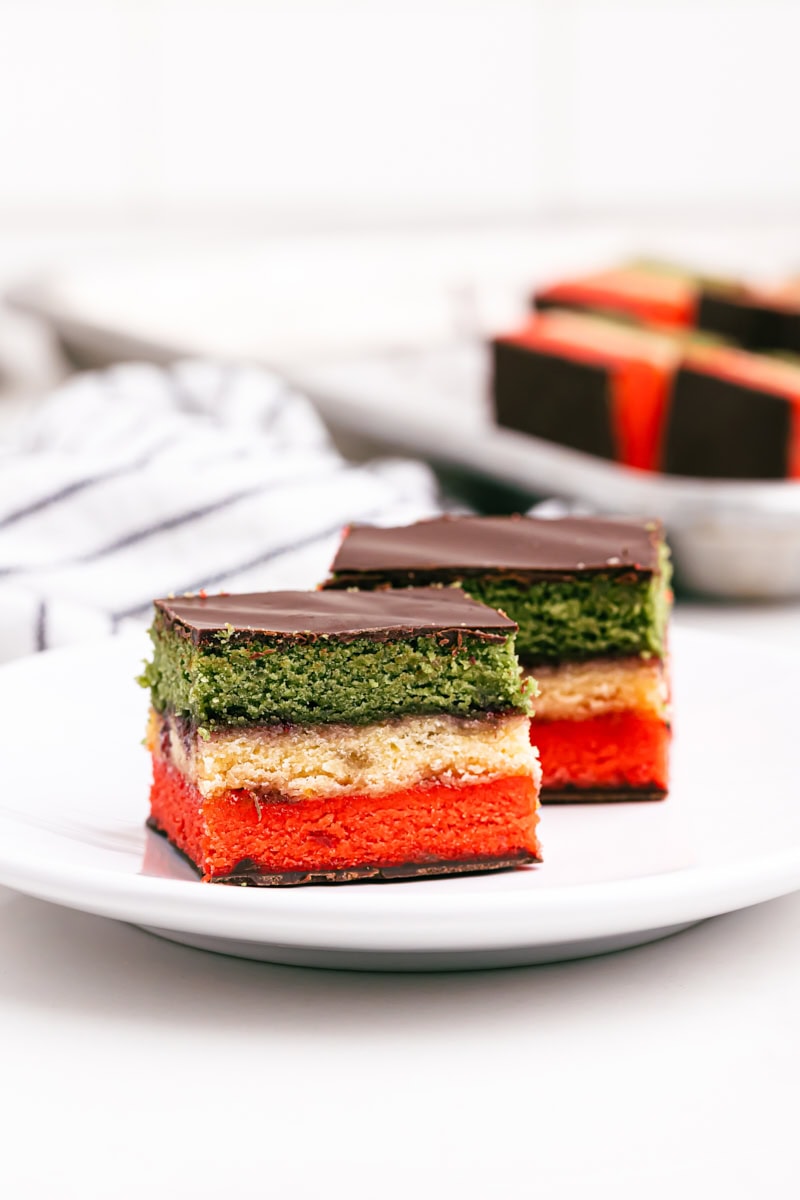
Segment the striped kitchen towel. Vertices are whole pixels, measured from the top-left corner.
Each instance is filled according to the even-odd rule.
[[[197,590],[228,591],[313,587],[325,574],[343,525],[354,520],[398,524],[439,512],[435,476],[422,464],[392,459],[352,466],[339,455],[311,404],[278,377],[262,369],[186,361],[170,369],[134,364],[74,377],[46,400],[16,437],[0,444],[0,660],[113,632],[149,620],[152,597]]]

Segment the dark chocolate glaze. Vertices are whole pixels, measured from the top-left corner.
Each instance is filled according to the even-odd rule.
[[[548,519],[515,516],[509,517],[445,517],[401,527],[383,528],[358,524],[349,528],[331,567],[335,575],[324,587],[346,587],[356,583],[371,585],[380,580],[399,583],[434,580],[446,582],[454,578],[481,575],[510,575],[531,581],[599,574],[639,579],[651,577],[658,569],[658,548],[664,534],[661,524],[656,520],[569,517]]]
[[[698,301],[696,321],[698,329],[727,338],[751,350],[764,350],[790,348],[785,346],[785,325],[786,311],[780,307],[767,305],[749,296],[746,290],[702,289]]]
[[[296,886],[309,884],[363,882],[367,881],[382,882],[397,881],[456,874],[475,873],[508,869],[542,861],[524,849],[498,858],[476,858],[461,860],[379,865],[356,866],[339,870],[299,871],[268,874],[261,872],[251,860],[242,860],[230,875],[213,879],[214,883],[243,884],[258,886]]]
[[[800,355],[800,309],[796,310],[786,310],[781,314],[780,329],[780,347],[787,351]]]
[[[784,397],[693,368],[681,368],[674,378],[665,432],[662,469],[671,474],[729,479],[754,479],[785,478],[788,469],[792,414],[790,402]]]
[[[386,865],[365,865],[336,870],[263,872],[252,859],[241,859],[230,874],[213,878],[212,883],[243,886],[276,887],[358,882],[388,882],[454,874],[475,873],[508,869],[542,861],[524,848],[497,858],[477,858],[449,861],[435,861]],[[182,850],[170,842],[174,849],[202,876],[202,869]],[[171,841],[151,816],[147,821],[148,827]]]
[[[615,459],[616,450],[611,417],[610,372],[605,366],[569,358],[567,353],[548,353],[498,338],[492,344],[492,377],[491,390],[496,420],[499,425],[606,459]]]
[[[303,642],[326,638],[347,642],[362,638],[380,642],[429,635],[457,643],[464,635],[491,642],[502,642],[517,630],[516,624],[504,615],[467,597],[458,588],[409,588],[402,591],[371,592],[323,591],[266,592],[235,595],[189,596],[155,600],[155,607],[172,627],[199,642],[212,639],[219,632],[230,628],[233,637],[254,635]]]

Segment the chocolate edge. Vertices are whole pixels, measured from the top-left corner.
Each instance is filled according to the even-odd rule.
[[[368,561],[376,555],[373,550],[361,551],[361,558],[370,565],[362,566],[356,565],[337,570],[337,562],[347,551],[349,538],[365,530],[372,534],[405,532],[413,542],[415,530],[435,525],[445,528],[450,522],[454,527],[461,521],[481,522],[482,517],[443,516],[388,528],[356,522],[346,526],[329,568],[329,576],[319,585],[320,591],[356,587],[366,581],[376,590],[382,586],[441,587],[451,585],[454,579],[493,579],[514,580],[526,585],[539,582],[563,581],[568,582],[600,576],[626,582],[630,578],[640,582],[661,574],[660,546],[667,540],[663,521],[657,517],[619,518],[620,524],[628,524],[633,532],[646,539],[652,561],[648,563],[633,560],[616,565],[606,562],[577,567],[515,567],[487,564],[468,566],[455,562],[449,565],[388,566]],[[485,518],[492,521],[524,524],[535,519],[514,513],[504,517]],[[590,524],[593,518],[581,518],[582,523]],[[551,529],[559,523],[555,522],[548,522]]]
[[[564,582],[569,583],[601,577],[624,583],[645,582],[659,573],[657,568],[630,565],[622,568],[600,566],[569,571],[562,570],[480,569],[454,567],[371,570],[358,571],[354,569],[334,573],[322,584],[323,590],[342,590],[367,583],[374,590],[407,586],[419,586],[426,582],[433,586],[447,586],[455,580],[499,580],[519,583],[523,586],[531,586],[540,583]]]
[[[589,802],[600,803],[606,802],[613,803],[653,801],[664,800],[668,794],[668,790],[656,787],[634,788],[624,788],[618,787],[605,789],[601,788],[569,786],[548,788],[544,786],[540,793],[540,800],[542,804],[554,803],[571,804],[580,804]]]
[[[617,459],[610,390],[611,373],[606,367],[573,358],[520,345],[497,337],[491,342],[492,364],[490,391],[497,425],[611,461]]]
[[[362,629],[327,633],[299,630],[295,632],[273,631],[246,626],[237,626],[231,622],[214,627],[202,628],[183,617],[167,610],[168,600],[155,599],[153,604],[164,631],[188,638],[194,645],[202,645],[219,639],[219,634],[224,634],[227,641],[235,645],[255,641],[264,641],[286,646],[333,642],[343,644],[350,644],[360,639],[376,643],[408,640],[419,637],[427,637],[438,641],[443,645],[461,647],[465,638],[473,638],[482,642],[500,644],[505,643],[518,632],[518,626],[502,613],[510,623],[505,626],[396,626],[383,629]],[[347,585],[338,589],[330,589],[326,584],[319,590],[346,590]]]
[[[792,428],[792,405],[787,397],[690,366],[681,366],[673,379],[662,444],[661,468],[666,474],[719,479],[786,479],[789,466],[789,451]],[[720,431],[726,428],[736,431],[735,437],[722,437]]]

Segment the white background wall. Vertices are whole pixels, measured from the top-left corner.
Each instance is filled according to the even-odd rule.
[[[789,218],[800,210],[800,157],[795,140],[800,102],[800,4],[785,0],[464,0],[0,0],[0,230],[33,224],[151,219],[267,225],[382,224],[655,213]]]

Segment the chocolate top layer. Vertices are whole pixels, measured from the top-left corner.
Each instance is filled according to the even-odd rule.
[[[549,519],[516,516],[508,517],[445,517],[401,527],[383,528],[357,524],[349,528],[332,565],[337,584],[352,574],[377,573],[388,576],[402,572],[431,574],[441,570],[473,575],[498,572],[522,575],[529,579],[570,576],[587,573],[635,574],[639,578],[651,577],[658,569],[658,548],[663,536],[662,525],[657,520],[645,520],[572,517]]]
[[[364,637],[374,641],[387,641],[422,635],[442,635],[453,641],[465,634],[487,641],[503,641],[517,630],[516,624],[501,613],[475,601],[456,588],[411,588],[400,591],[358,592],[342,591],[283,591],[229,595],[192,595],[154,601],[156,608],[168,623],[200,643],[227,629],[231,634],[256,635],[302,641],[330,638],[345,642]]]

